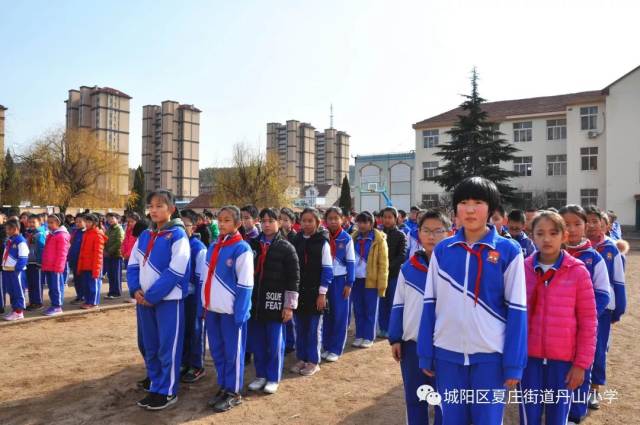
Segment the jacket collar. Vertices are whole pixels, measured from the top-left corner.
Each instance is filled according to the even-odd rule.
[[[487,224],[489,230],[485,236],[481,239],[473,244],[472,245],[478,244],[482,244],[494,249],[496,248],[498,238],[500,237],[493,225]],[[450,242],[448,245],[448,247],[458,244],[467,244],[466,239],[464,233],[464,229],[462,226],[451,238]]]
[[[561,249],[560,255],[556,261],[550,268],[556,271],[558,270],[565,265],[564,263],[565,257],[571,257],[569,256],[565,256],[565,251]],[[533,256],[533,266],[534,270],[542,269],[541,268],[539,261],[540,252],[536,252]]]

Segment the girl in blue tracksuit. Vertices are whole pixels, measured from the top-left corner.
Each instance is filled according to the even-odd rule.
[[[18,221],[9,219],[6,224],[7,237],[2,258],[2,278],[1,283],[4,288],[0,288],[4,305],[4,292],[9,294],[12,310],[2,318],[8,321],[20,320],[24,318],[25,303],[23,279],[23,273],[26,268],[28,259],[29,251],[25,238],[19,233],[20,225]]]
[[[596,303],[597,316],[600,317],[609,303],[611,290],[607,269],[604,259],[592,246],[590,240],[585,238],[585,230],[587,219],[584,209],[578,205],[567,205],[559,211],[565,221],[568,233],[567,252],[584,263],[590,275],[593,285]],[[587,415],[587,400],[591,384],[591,367],[585,370],[584,382],[573,394],[569,415],[569,421],[578,423]]]
[[[341,210],[336,207],[329,207],[324,215],[329,233],[329,242],[333,263],[333,279],[328,289],[327,297],[330,308],[324,315],[323,322],[323,349],[322,358],[330,362],[334,362],[342,355],[346,342],[350,311],[349,306],[351,289],[355,279],[355,256],[352,237],[342,228],[343,215]]]
[[[150,410],[161,410],[177,402],[185,322],[184,311],[184,300],[189,290],[190,264],[190,252],[189,241],[182,222],[178,217],[173,194],[165,190],[158,190],[150,193],[148,197],[149,211],[153,224],[152,228],[144,231],[134,245],[127,268],[127,280],[131,296],[137,300],[137,316],[142,333],[145,355],[145,363],[150,381],[149,395],[137,403],[140,407]]]
[[[429,260],[436,244],[447,236],[451,226],[449,219],[439,211],[432,210],[425,213],[419,222],[418,231],[423,250],[418,251],[407,261],[402,265],[398,278],[389,324],[389,339],[393,358],[400,363],[405,392],[406,416],[408,425],[428,424],[428,409],[429,403],[418,398],[416,390],[423,385],[428,385],[435,389],[435,381],[433,377],[429,377],[422,373],[419,369],[416,343],[423,306],[424,290],[428,270]],[[441,424],[441,413],[439,407],[435,407],[435,415],[434,424]]]
[[[490,425],[502,423],[504,403],[474,403],[469,398],[445,399],[445,393],[462,392],[466,395],[471,391],[490,400],[496,400],[500,393],[515,387],[521,379],[527,358],[527,320],[524,260],[520,246],[515,241],[501,237],[493,226],[487,225],[488,220],[500,203],[500,195],[495,183],[480,177],[469,177],[457,185],[453,194],[453,207],[462,226],[455,235],[440,242],[435,248],[430,261],[425,291],[418,341],[419,366],[427,376],[437,376],[436,388],[442,399],[443,425]]]
[[[29,304],[26,310],[40,310],[43,306],[43,294],[44,276],[41,269],[42,261],[42,255],[46,239],[47,230],[42,224],[40,216],[36,214],[31,214],[28,219],[28,227],[25,232],[25,238],[28,244],[29,250],[28,264],[26,270],[26,275],[29,297]]]
[[[592,383],[591,387],[592,391],[589,398],[589,407],[593,409],[599,409],[599,387],[606,384],[606,359],[610,341],[611,325],[619,321],[626,310],[626,297],[624,269],[624,260],[614,241],[606,236],[607,225],[603,214],[597,207],[591,206],[585,209],[587,219],[586,234],[592,245],[602,257],[606,265],[611,287],[611,298],[608,304],[598,319],[598,326],[596,350],[591,379]]]
[[[218,215],[219,239],[209,247],[201,274],[202,286],[202,300],[205,311],[205,325],[212,357],[216,368],[219,390],[208,405],[218,412],[228,411],[242,402],[240,392],[243,386],[244,364],[247,335],[247,322],[249,318],[254,280],[254,260],[251,248],[238,231],[241,224],[240,210],[234,206],[222,207]]]

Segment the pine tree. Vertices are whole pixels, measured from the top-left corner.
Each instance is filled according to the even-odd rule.
[[[451,143],[439,145],[440,150],[435,154],[445,160],[444,164],[440,166],[438,175],[428,179],[437,183],[447,191],[451,191],[460,181],[467,177],[478,176],[484,177],[494,182],[497,186],[505,200],[512,199],[515,188],[509,184],[509,178],[519,175],[513,171],[501,168],[500,162],[514,161],[514,154],[519,150],[503,138],[503,134],[497,130],[495,123],[489,121],[487,112],[483,111],[482,104],[487,101],[480,97],[478,91],[478,75],[474,67],[471,78],[472,90],[471,95],[463,95],[466,99],[460,106],[463,112],[451,130],[447,132],[451,137]]]
[[[134,182],[132,190],[135,195],[135,203],[133,207],[133,211],[141,215],[141,217],[145,215],[146,202],[145,183],[145,179],[143,170],[141,165],[137,167],[134,177]]]
[[[19,206],[21,199],[20,185],[18,179],[18,174],[16,165],[10,152],[8,149],[4,161],[4,169],[0,178],[1,183],[0,188],[2,204],[15,206]]]
[[[352,207],[352,203],[350,187],[349,181],[347,176],[345,175],[342,182],[340,198],[339,199],[339,205],[342,209],[344,214],[350,214]]]

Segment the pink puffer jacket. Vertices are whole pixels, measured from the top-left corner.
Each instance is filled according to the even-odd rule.
[[[597,326],[597,318],[594,292],[589,273],[582,262],[563,251],[563,258],[560,266],[547,286],[543,283],[538,283],[536,271],[533,270],[539,254],[532,255],[525,260],[525,271],[527,290],[528,330],[528,355],[532,357],[572,362],[574,366],[586,369],[593,363],[595,351]]]
[[[42,257],[42,271],[47,272],[63,273],[65,269],[65,266],[70,245],[70,235],[65,227],[61,227],[57,230],[47,235]]]

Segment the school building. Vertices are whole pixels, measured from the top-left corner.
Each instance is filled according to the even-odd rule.
[[[511,180],[524,204],[529,203],[535,206],[560,206],[570,203],[586,205],[593,204],[605,209],[616,211],[620,224],[640,226],[640,134],[635,127],[640,116],[640,66],[600,90],[560,95],[484,103],[483,108],[506,139],[519,149],[513,162],[502,164],[506,168],[512,168],[519,176]],[[414,178],[414,202],[428,205],[437,203],[444,190],[435,183],[424,180],[437,174],[441,159],[436,154],[439,145],[451,141],[447,132],[453,126],[462,109],[456,108],[413,124],[416,137],[415,161],[419,169]]]

